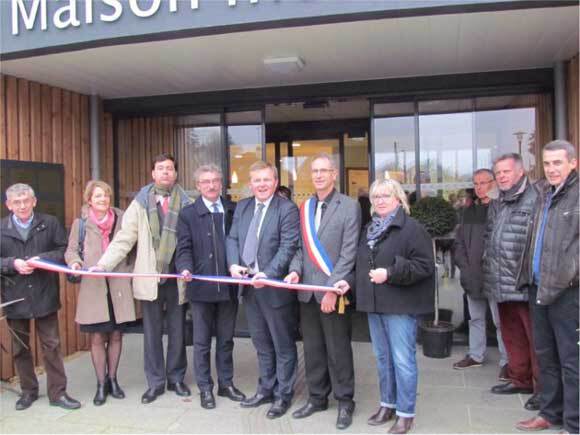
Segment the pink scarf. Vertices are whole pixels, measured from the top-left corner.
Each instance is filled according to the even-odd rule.
[[[114,220],[114,213],[112,209],[109,209],[106,215],[99,221],[92,208],[89,208],[89,216],[92,222],[96,225],[99,230],[101,234],[101,241],[102,253],[106,250],[110,242],[110,235],[113,228]]]

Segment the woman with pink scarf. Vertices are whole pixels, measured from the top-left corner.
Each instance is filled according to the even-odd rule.
[[[131,280],[126,278],[94,278],[82,277],[77,301],[76,322],[80,324],[81,332],[89,333],[91,355],[97,379],[97,391],[92,402],[97,406],[104,404],[108,395],[121,400],[125,395],[117,381],[117,371],[122,348],[122,340],[123,324],[135,320],[135,303],[132,292]],[[69,267],[76,270],[88,268],[95,265],[121,226],[123,212],[111,206],[112,191],[109,185],[103,181],[93,180],[88,183],[84,193],[85,204],[81,210],[81,217],[75,220],[72,226],[65,258]],[[123,262],[114,270],[119,272],[132,271],[128,262]]]

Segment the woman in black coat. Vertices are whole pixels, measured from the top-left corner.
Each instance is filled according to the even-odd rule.
[[[423,226],[414,219],[408,216],[409,208],[406,196],[399,183],[391,179],[375,181],[371,186],[370,193],[372,219],[363,231],[359,243],[356,268],[356,292],[357,310],[367,312],[372,344],[377,361],[381,400],[379,410],[367,420],[370,425],[380,425],[396,417],[394,425],[390,428],[389,433],[406,433],[411,429],[414,418],[418,374],[415,354],[416,344],[417,315],[433,312],[434,282],[434,258],[431,238]]]

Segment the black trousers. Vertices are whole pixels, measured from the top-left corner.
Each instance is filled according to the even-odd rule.
[[[212,391],[214,384],[211,374],[211,367],[210,360],[212,335],[215,329],[216,344],[215,360],[219,387],[225,387],[233,384],[233,359],[232,355],[234,346],[233,338],[239,302],[235,301],[211,302],[190,302],[192,313],[194,370],[199,391]]]
[[[149,388],[160,388],[165,386],[166,381],[171,383],[182,382],[186,373],[187,363],[184,338],[185,306],[179,304],[178,288],[175,280],[168,280],[163,284],[159,286],[157,299],[153,301],[142,301],[144,340],[144,368]],[[164,316],[166,321],[168,340],[167,357],[165,361],[162,341]]]
[[[347,406],[353,403],[354,391],[354,376],[353,357],[351,343],[352,329],[350,309],[343,314],[338,314],[336,311],[328,314],[323,313],[320,309],[320,305],[314,297],[307,303],[300,303],[301,325],[304,347],[305,369],[310,399],[313,404],[321,404],[327,401],[328,396],[332,390],[340,405]]]
[[[61,352],[57,311],[44,317],[35,319],[35,328],[41,344],[44,366],[47,376],[47,386],[48,396],[51,401],[57,401],[66,391],[67,381]],[[30,319],[8,319],[8,324],[16,335],[12,340],[14,365],[19,376],[21,389],[23,394],[38,396],[39,388],[30,347]]]
[[[539,371],[540,415],[553,424],[563,423],[564,429],[570,433],[579,433],[579,354],[578,342],[579,314],[579,295],[578,288],[569,288],[552,305],[542,306],[531,302],[535,348],[537,355]],[[530,288],[530,301],[536,301],[537,287]]]
[[[263,290],[247,288],[244,295],[244,303],[248,325],[253,344],[257,352],[259,367],[259,380],[257,392],[267,396],[274,395],[275,398],[291,402],[293,395],[293,389],[296,378],[297,351],[295,341],[295,333],[297,321],[295,313],[295,304],[289,304],[276,308],[271,307],[268,303],[256,297],[256,293]]]

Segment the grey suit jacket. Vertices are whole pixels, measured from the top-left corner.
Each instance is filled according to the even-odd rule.
[[[268,278],[283,279],[288,272],[288,267],[298,247],[299,235],[299,214],[296,205],[290,201],[274,195],[264,217],[259,236],[257,258],[260,271],[266,274]],[[231,229],[226,241],[226,248],[228,268],[235,264],[244,266],[241,256],[250,224],[254,213],[255,199],[251,197],[240,201],[236,208]],[[266,287],[256,293],[257,297],[265,299],[273,307],[279,307],[296,300],[295,293],[288,290],[274,289]]]
[[[355,265],[361,222],[361,211],[358,202],[349,197],[338,192],[335,192],[324,214],[317,233],[320,241],[324,247],[333,265],[333,271],[329,277],[318,269],[311,260],[303,246],[303,236],[300,240],[300,246],[290,265],[289,271],[296,271],[300,275],[302,283],[331,286],[339,280],[350,278]],[[309,302],[313,295],[313,292],[298,292],[298,299],[302,302]],[[316,300],[320,303],[324,295],[321,291],[315,293]]]

